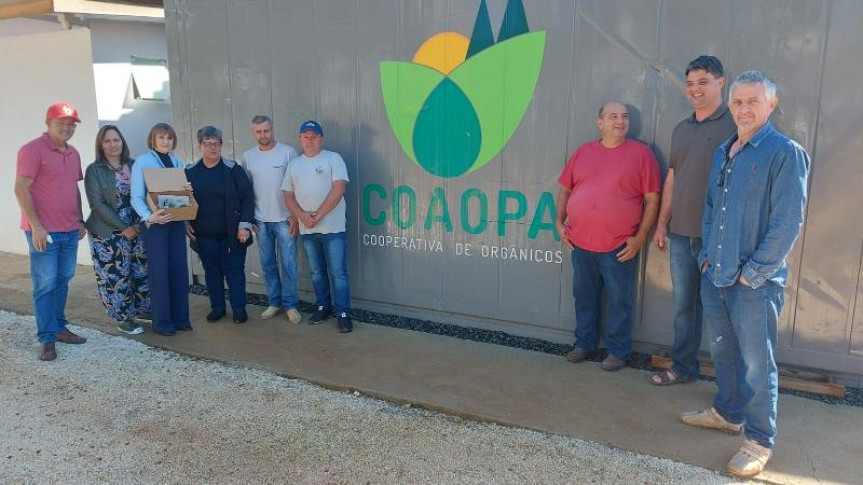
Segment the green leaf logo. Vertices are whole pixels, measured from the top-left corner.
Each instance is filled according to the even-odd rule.
[[[442,32],[428,39],[419,49],[411,62],[385,61],[380,64],[382,92],[387,113],[394,135],[409,158],[429,173],[444,178],[458,177],[483,167],[502,150],[518,127],[531,101],[542,66],[546,37],[545,31],[529,32],[521,0],[509,0],[497,44],[493,39],[485,0],[482,0],[471,40],[455,32]]]

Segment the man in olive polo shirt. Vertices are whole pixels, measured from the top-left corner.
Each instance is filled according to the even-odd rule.
[[[40,360],[50,361],[56,358],[55,342],[74,344],[84,343],[86,339],[68,331],[65,310],[69,282],[75,271],[78,243],[86,234],[82,213],[81,198],[77,182],[83,179],[80,155],[74,147],[68,144],[80,120],[76,110],[67,103],[55,103],[48,108],[46,115],[46,133],[22,146],[18,153],[15,186],[15,194],[21,209],[21,229],[25,231],[30,255],[30,266],[35,314],[41,348]]]
[[[690,62],[686,70],[686,96],[695,111],[675,127],[672,137],[669,169],[664,184],[662,201],[654,241],[655,247],[661,251],[670,250],[670,270],[673,288],[674,316],[674,341],[672,349],[673,365],[670,370],[656,373],[650,377],[651,384],[661,386],[690,382],[698,378],[699,370],[697,356],[701,342],[702,328],[702,306],[700,296],[700,273],[697,256],[701,248],[701,218],[713,152],[735,132],[736,128],[731,115],[722,97],[722,89],[725,82],[723,65],[716,57],[703,55]]]

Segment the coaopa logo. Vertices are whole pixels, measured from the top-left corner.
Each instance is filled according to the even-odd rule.
[[[482,0],[471,38],[449,31],[438,33],[424,42],[413,57],[413,62],[384,61],[380,65],[382,90],[387,113],[393,132],[408,157],[429,173],[444,178],[457,177],[481,168],[500,152],[518,127],[532,98],[542,65],[546,36],[544,31],[530,32],[522,0],[509,0],[497,41],[492,31],[486,1]]]

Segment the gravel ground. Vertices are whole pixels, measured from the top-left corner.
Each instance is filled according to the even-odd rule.
[[[0,311],[0,483],[7,484],[399,484],[422,483],[494,484],[563,483],[594,484],[741,484],[718,473],[685,464],[631,453],[583,441],[493,425],[363,397],[356,393],[336,392],[264,372],[189,358],[150,348],[133,340],[78,327],[72,329],[90,340],[83,346],[58,345],[59,360],[49,363],[37,362],[33,318]]]

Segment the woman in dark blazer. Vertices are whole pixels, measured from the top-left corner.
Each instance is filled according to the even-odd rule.
[[[143,231],[145,245],[148,257],[148,269],[152,307],[152,328],[155,333],[166,336],[175,336],[177,331],[188,331],[192,329],[189,317],[189,301],[188,297],[189,281],[185,232],[185,223],[181,221],[174,221],[171,213],[164,209],[152,211],[147,204],[147,188],[143,173],[146,169],[183,168],[185,164],[171,153],[177,145],[177,136],[173,128],[165,123],[158,123],[152,127],[148,136],[148,152],[138,157],[132,171],[132,205],[145,224]]]
[[[130,197],[130,177],[133,162],[125,139],[118,128],[112,124],[100,127],[95,144],[96,160],[87,167],[84,179],[85,189],[91,212],[85,224],[89,234],[91,253],[99,293],[109,316],[117,321],[119,330],[129,334],[140,334],[144,329],[136,322],[136,318],[150,313],[150,303],[145,251],[141,233],[140,218],[131,206]]]
[[[197,131],[197,138],[203,158],[186,168],[187,178],[195,189],[195,197],[198,203],[198,217],[187,226],[187,234],[191,241],[191,247],[198,253],[205,271],[205,281],[211,304],[211,311],[207,316],[208,322],[215,322],[225,315],[224,285],[227,280],[234,322],[239,324],[247,322],[245,266],[246,249],[252,242],[252,229],[254,221],[254,197],[251,183],[242,167],[230,160],[221,157],[222,133],[217,127],[205,126]]]

